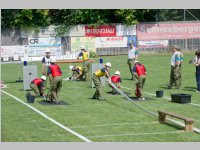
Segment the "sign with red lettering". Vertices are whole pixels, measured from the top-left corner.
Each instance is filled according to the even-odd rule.
[[[114,25],[110,26],[112,25],[101,25],[103,26],[99,26],[95,28],[96,27],[90,26],[85,26],[85,36],[100,37],[115,36],[116,36],[116,26]]]
[[[121,37],[97,37],[96,40],[96,48],[112,47],[127,47],[127,37],[119,36]]]

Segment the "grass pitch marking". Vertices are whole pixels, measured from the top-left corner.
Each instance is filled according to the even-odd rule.
[[[200,107],[200,104],[190,103],[190,104],[195,106]]]
[[[148,110],[142,106],[133,102],[132,99],[125,94],[123,93],[125,92],[123,92],[119,89],[111,82],[110,81],[111,86],[117,90],[117,92],[118,92],[123,96],[126,98],[128,99],[126,100],[132,101],[137,107],[150,114],[151,115],[155,116],[153,117],[158,117],[158,114],[154,112]],[[179,121],[177,121],[173,119],[167,118],[166,120],[170,121],[180,126],[185,127],[185,124]],[[200,129],[196,128],[194,128],[193,131],[199,134],[200,134]],[[125,88],[129,89],[126,87],[125,87]],[[121,87],[123,88],[122,85]]]
[[[105,135],[90,136],[87,137],[93,138],[97,138],[108,137],[112,137],[127,136],[134,136],[149,135],[156,135],[169,134],[173,134],[182,133],[186,132],[183,130],[179,130],[181,131],[176,131],[162,132],[154,132],[140,133],[135,133],[123,134],[119,134]]]
[[[150,122],[138,123],[134,122],[136,123],[126,122],[128,123],[119,123],[107,124],[103,124],[99,125],[101,124],[97,125],[85,126],[78,126],[70,127],[74,129],[75,128],[83,128],[98,127],[112,126],[116,126],[131,125],[141,125],[150,124],[148,125],[153,124],[158,124],[158,122],[156,121],[152,122]]]
[[[155,96],[157,95],[152,93],[146,92],[144,92],[145,94],[153,96]],[[190,103],[188,103],[195,106],[200,107],[200,104]],[[126,89],[129,90],[135,90],[133,89],[122,86],[121,87]],[[162,98],[169,100],[171,100],[171,98],[165,96]]]
[[[48,120],[55,124],[61,128],[65,129],[64,130],[69,132],[79,138],[86,142],[92,142],[92,141],[78,133],[63,125],[52,118],[48,116],[39,110],[29,104],[26,103],[22,100],[18,98],[13,95],[6,92],[2,90],[1,92],[11,97],[17,101],[23,104],[34,111],[42,116]]]
[[[185,125],[185,124],[179,121],[176,121],[177,120],[171,119],[171,118],[168,118],[166,120],[168,120],[181,126],[184,127]],[[200,129],[196,128],[193,129],[193,131],[195,131],[197,133],[200,134]],[[146,94],[155,96],[155,94],[152,93],[149,93],[149,92],[145,92]],[[125,88],[129,90],[134,90],[130,88],[127,88],[127,87],[121,86],[122,88]],[[170,98],[166,97],[165,98],[170,99]],[[156,114],[154,116],[159,116]],[[152,112],[153,115],[154,113]],[[164,97],[163,97],[164,98]]]
[[[188,103],[194,106],[200,107],[200,104],[190,103]],[[157,96],[155,94],[147,92],[144,92],[148,95]],[[169,100],[171,100],[171,98],[163,96],[165,97],[162,98]]]

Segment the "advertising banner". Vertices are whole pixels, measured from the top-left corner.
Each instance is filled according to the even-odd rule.
[[[142,23],[137,25],[137,33],[138,41],[147,40],[153,40],[172,39],[179,39],[196,38],[200,38],[200,22],[192,22],[190,23],[169,23],[151,24],[144,24]]]
[[[45,55],[45,51],[48,49],[52,50],[51,51],[51,55],[62,55],[61,38],[57,38],[52,37],[48,38],[28,38],[28,42],[29,46],[27,54],[30,56],[41,56]]]
[[[97,37],[96,40],[96,48],[111,47],[127,47],[127,37]]]
[[[132,35],[136,35],[136,25],[132,25],[128,26],[124,25],[116,25],[117,35],[118,36],[125,36]]]
[[[23,38],[32,37],[36,37],[34,36],[41,37],[54,37],[56,36],[55,27],[56,26],[48,26],[50,27],[40,28],[38,33],[35,33],[33,29],[21,29],[21,35]]]
[[[55,38],[51,37],[53,38],[28,38],[28,44],[29,46],[44,47],[57,46],[61,46],[61,38]]]
[[[168,40],[155,40],[157,41],[153,40],[155,41],[138,41],[138,47],[141,48],[164,48],[168,46]]]
[[[28,54],[27,52],[28,56],[45,56],[45,51],[49,49],[50,49],[51,53],[51,55],[58,56],[62,55],[62,50],[61,46],[51,47],[53,46],[49,47],[32,47],[32,46],[28,48]]]
[[[25,52],[28,51],[28,47],[26,46],[1,46],[0,48],[1,56],[6,55],[8,55],[10,57],[16,55],[20,56],[24,56]]]
[[[95,47],[95,37],[71,37],[71,51],[80,51],[80,46],[83,45],[86,49],[86,50],[90,51],[94,51],[96,50]]]
[[[71,27],[69,31],[67,32],[66,36],[85,36],[85,26],[83,25],[78,25]]]
[[[51,51],[51,55],[56,55],[54,56],[61,55],[62,55],[62,50],[61,46],[51,47],[38,47],[22,46],[1,46],[0,51],[1,49],[1,55],[4,56],[2,55],[7,55],[11,57],[15,55],[22,56],[26,55],[29,56],[43,56],[45,55],[45,51],[48,49],[52,50]]]
[[[137,47],[137,40],[136,36],[128,36],[127,39],[128,37],[127,44],[127,48],[131,42],[132,44],[133,42],[134,47]]]
[[[57,33],[55,30],[56,26],[51,26],[44,28],[40,28],[38,33],[35,33],[33,29],[29,29],[23,30],[22,28],[21,32],[21,35],[23,38],[32,37],[47,38],[52,37],[56,37]],[[77,26],[72,26],[65,34],[64,32],[64,36],[85,36],[85,25],[75,25]]]
[[[116,36],[116,26],[114,25],[110,26],[112,25],[105,25],[99,26],[95,28],[91,26],[87,26],[86,24],[85,29],[85,36],[96,37],[101,37],[112,36]]]

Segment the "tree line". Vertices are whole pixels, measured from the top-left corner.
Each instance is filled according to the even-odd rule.
[[[197,20],[200,16],[200,10],[196,9],[197,10],[188,10],[186,11],[182,9],[1,9],[1,28],[31,28],[36,29],[40,27],[45,27],[50,25],[54,25],[57,27],[56,30],[58,33],[62,33],[66,31],[71,26],[79,24],[86,24],[90,25],[97,26],[104,24],[119,23],[127,25],[132,25],[136,24],[140,22],[148,22],[171,21],[184,21]]]

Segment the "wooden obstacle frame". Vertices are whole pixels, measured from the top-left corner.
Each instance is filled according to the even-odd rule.
[[[84,60],[75,59],[72,59],[68,60],[59,60],[55,62],[57,63],[82,63],[83,61]],[[97,60],[87,60],[91,63],[92,63],[96,61]]]
[[[159,119],[158,117],[160,123],[164,123],[166,119],[166,117],[167,115],[173,117],[183,120],[184,120],[185,124],[185,131],[188,132],[193,132],[193,128],[194,120],[190,118],[185,117],[175,113],[163,110],[159,110],[158,113],[159,117],[158,115]]]

